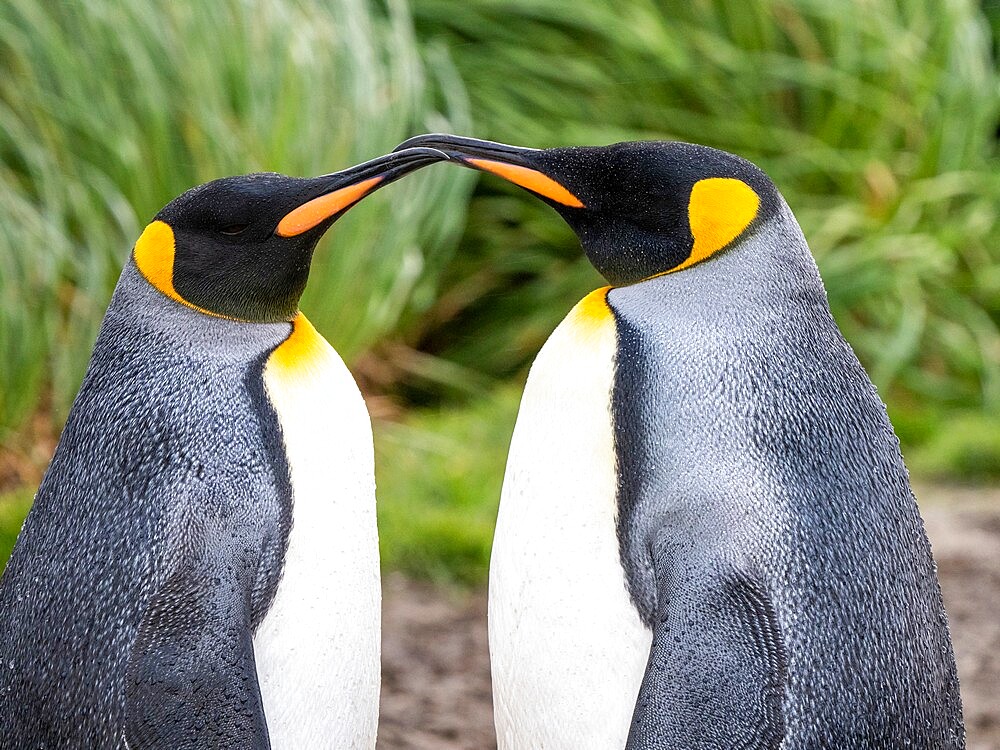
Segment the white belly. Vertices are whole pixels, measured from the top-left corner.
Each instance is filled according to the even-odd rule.
[[[374,465],[370,418],[354,381],[338,354],[305,323],[301,336],[311,333],[317,340],[301,342],[294,363],[268,362],[264,383],[283,430],[293,492],[293,516],[283,574],[272,606],[254,637],[256,664],[271,745],[274,750],[307,750],[311,748],[373,748],[376,736],[380,680],[380,582],[374,487]]]
[[[489,635],[498,741],[502,750],[624,748],[650,650],[652,634],[641,622],[627,592],[616,533],[616,476],[610,405],[616,336],[612,317],[596,318],[587,297],[556,329],[532,366],[515,427],[502,494],[490,570]]]

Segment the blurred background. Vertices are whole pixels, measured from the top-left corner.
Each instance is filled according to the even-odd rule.
[[[767,170],[796,213],[821,268],[835,317],[888,403],[938,554],[948,598],[949,538],[957,556],[1000,545],[1000,155],[999,0],[618,0],[613,3],[552,0],[216,0],[210,2],[5,0],[0,12],[0,566],[8,554],[79,384],[112,287],[140,230],[164,203],[191,186],[223,175],[264,170],[314,176],[372,157],[419,131],[448,131],[536,147],[649,139],[691,140],[742,154]],[[302,308],[354,369],[376,421],[380,529],[386,570],[401,572],[399,594],[427,601],[440,594],[413,579],[470,588],[456,606],[478,609],[508,443],[528,363],[573,302],[603,283],[583,258],[573,235],[547,206],[499,180],[443,166],[428,168],[362,203],[337,224],[318,252]],[[983,573],[967,576],[970,622],[984,619],[974,600],[1000,599],[1000,559],[953,563]],[[961,668],[996,694],[1000,665],[960,653]],[[1000,718],[983,713],[982,726],[1000,731]],[[1000,629],[975,635],[1000,647]]]

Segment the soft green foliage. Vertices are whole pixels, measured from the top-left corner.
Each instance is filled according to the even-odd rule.
[[[764,166],[784,193],[801,222],[823,272],[837,320],[891,404],[926,419],[957,410],[983,409],[1000,419],[1000,168],[995,131],[1000,113],[1000,79],[991,52],[990,28],[975,0],[793,0],[567,3],[557,0],[468,0],[459,11],[447,0],[421,0],[415,5],[419,30],[452,43],[455,62],[467,82],[478,136],[527,145],[595,144],[638,138],[691,140],[736,152]],[[490,178],[473,203],[469,230],[442,302],[450,322],[444,331],[420,331],[419,345],[466,366],[501,375],[523,365],[572,302],[599,281],[579,257],[575,240],[547,209]],[[491,339],[473,335],[485,322]]]
[[[950,415],[950,422],[947,428],[930,429],[927,442],[906,455],[907,461],[911,474],[922,479],[957,481],[965,483],[996,484],[1000,479],[1000,432],[996,419],[977,411]]]
[[[0,494],[0,572],[1,574],[11,553],[24,519],[30,507],[33,497],[33,491],[28,488],[21,488],[14,491]]]
[[[63,416],[79,382],[113,284],[135,238],[163,204],[192,185],[229,174],[269,170],[302,175],[322,174],[383,153],[418,129],[467,127],[463,91],[443,56],[431,49],[423,63],[405,4],[393,1],[383,13],[362,0],[224,0],[204,3],[10,0],[0,4],[0,348],[0,430],[17,426],[37,405],[42,387],[53,386],[56,418]],[[430,169],[378,194],[340,221],[317,257],[303,308],[344,355],[352,357],[395,328],[403,316],[428,305],[461,225],[468,182]]]
[[[994,130],[1000,110],[1000,79],[990,52],[990,24],[975,0],[844,0],[787,0],[585,3],[550,0],[414,0],[419,46],[403,0],[382,6],[363,0],[226,0],[216,3],[43,2],[14,0],[0,5],[0,347],[0,430],[19,425],[51,384],[57,421],[73,395],[117,271],[141,227],[164,202],[190,185],[220,175],[262,168],[311,175],[370,157],[418,130],[449,129],[526,144],[602,143],[627,138],[682,138],[745,154],[769,170],[797,212],[825,275],[837,318],[895,411],[947,427],[950,410],[1000,412],[1000,171]],[[451,257],[470,175],[440,165],[372,197],[343,220],[319,255],[303,308],[349,360],[384,339],[400,339],[430,355],[394,360],[405,398],[472,394],[521,370],[572,302],[601,281],[585,262],[571,233],[542,204],[491,179],[481,186],[459,257]]]
[[[508,386],[463,408],[415,411],[402,423],[376,423],[376,471],[381,554],[384,567],[431,579],[477,583],[485,580],[507,451],[521,389]]]

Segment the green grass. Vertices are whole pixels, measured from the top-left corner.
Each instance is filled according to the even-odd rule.
[[[928,439],[920,446],[907,453],[908,465],[912,473],[922,480],[960,482],[964,484],[1000,484],[1000,430],[996,419],[977,411],[949,415],[949,425],[935,429],[931,427]]]
[[[464,408],[414,411],[403,423],[376,423],[376,471],[381,554],[383,567],[434,580],[475,584],[485,580],[507,453],[520,394],[518,388],[507,387]]]
[[[31,505],[34,492],[33,488],[20,488],[13,491],[0,494],[0,572],[1,574],[12,551],[25,516],[26,516]]]
[[[20,428],[48,394],[58,426],[78,385],[111,286],[141,226],[170,198],[195,183],[225,174],[265,169],[313,175],[370,157],[416,131],[448,129],[538,146],[652,137],[694,140],[741,153],[767,168],[796,211],[820,263],[836,317],[895,413],[947,430],[952,416],[979,409],[1000,419],[1000,170],[995,132],[1000,112],[1000,76],[991,49],[998,4],[940,0],[764,0],[663,4],[653,0],[567,4],[561,0],[413,0],[413,21],[405,0],[255,0],[58,3],[12,0],[0,5],[0,348],[0,440]],[[519,373],[570,305],[599,282],[567,228],[539,202],[492,179],[480,183],[459,255],[453,249],[465,216],[470,174],[440,165],[375,195],[338,224],[317,259],[303,308],[351,363],[364,353],[379,386],[409,404],[463,400]]]

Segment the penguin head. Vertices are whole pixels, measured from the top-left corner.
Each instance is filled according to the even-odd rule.
[[[176,301],[207,314],[248,322],[284,322],[294,317],[307,280],[314,248],[326,230],[348,209],[372,191],[425,164],[446,158],[442,153],[425,147],[398,151],[340,172],[313,178],[300,178],[268,173],[221,178],[189,190],[165,206],[148,225],[135,245],[132,258],[142,275],[161,292]]]
[[[662,274],[679,271],[737,245],[780,208],[781,200],[777,190],[765,173],[743,158],[708,147],[678,142],[628,142],[608,146],[530,149],[444,134],[430,134],[409,139],[397,148],[430,147],[447,153],[451,161],[500,176],[528,190],[555,208],[575,231],[591,263],[614,286],[628,285]]]

